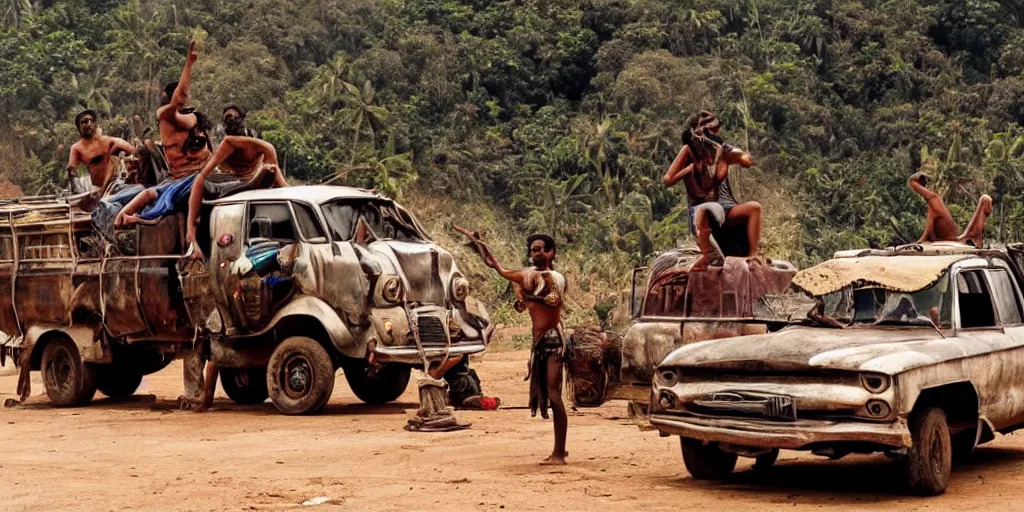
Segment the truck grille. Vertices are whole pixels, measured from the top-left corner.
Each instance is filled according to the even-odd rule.
[[[418,319],[418,327],[421,344],[425,347],[445,346],[448,341],[447,333],[440,318],[433,316],[420,316]]]

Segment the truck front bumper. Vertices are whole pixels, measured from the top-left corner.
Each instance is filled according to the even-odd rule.
[[[875,423],[851,421],[819,420],[799,420],[791,422],[765,421],[737,418],[709,418],[678,415],[654,414],[650,418],[651,424],[662,433],[713,442],[727,443],[732,445],[761,448],[798,450],[809,449],[810,445],[846,442],[860,442],[877,444],[899,448],[911,447],[911,436],[905,419],[899,419],[892,423]]]
[[[376,360],[382,363],[402,363],[418,365],[422,365],[420,354],[415,346],[388,347],[378,345],[374,350]],[[424,347],[424,351],[428,360],[434,360],[442,358],[447,354],[451,356],[474,354],[482,352],[487,348],[483,341],[473,341],[459,344],[453,344],[450,348],[440,347]]]

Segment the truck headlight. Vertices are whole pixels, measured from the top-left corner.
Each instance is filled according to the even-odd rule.
[[[453,300],[460,303],[464,302],[469,295],[470,291],[470,285],[467,279],[461,276],[458,276],[453,279],[451,286],[451,291]]]
[[[864,388],[871,393],[878,394],[885,392],[891,386],[891,378],[887,375],[875,373],[866,373],[861,375],[861,383]]]
[[[398,276],[392,275],[385,275],[380,278],[380,283],[378,286],[380,296],[386,303],[396,304],[402,301],[403,289],[403,285],[401,280]]]
[[[658,374],[659,378],[660,384],[665,387],[671,387],[675,385],[678,381],[678,375],[676,371],[671,369],[663,369],[665,370],[660,370]]]
[[[866,405],[865,408],[869,416],[876,418],[885,418],[889,416],[891,412],[891,408],[889,404],[882,400],[869,400]]]

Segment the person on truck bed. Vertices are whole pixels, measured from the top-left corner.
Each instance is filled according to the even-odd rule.
[[[196,177],[190,192],[186,230],[186,246],[194,244],[199,215],[204,197],[212,195],[221,196],[231,192],[231,188],[242,182],[253,188],[264,186],[273,187],[284,187],[288,185],[279,167],[275,147],[269,143],[252,137],[236,136],[227,136],[218,147],[216,152]],[[215,170],[219,170],[220,174],[229,176],[236,181],[223,184],[219,190],[207,181]],[[192,257],[202,257],[202,254],[196,246]]]
[[[69,186],[75,193],[74,186],[76,174],[80,166],[85,165],[89,173],[92,185],[101,190],[107,185],[115,173],[113,157],[119,153],[131,155],[135,153],[135,148],[125,140],[115,137],[103,135],[98,126],[98,117],[95,111],[88,109],[77,114],[75,118],[75,125],[79,132],[81,138],[71,146],[67,168]]]
[[[257,131],[248,127],[246,123],[246,110],[235,104],[229,104],[223,108],[223,115],[224,133],[228,136],[241,136],[259,139],[260,137]]]
[[[986,194],[982,195],[970,222],[962,234],[957,235],[958,228],[942,199],[938,194],[926,188],[929,178],[924,172],[917,172],[909,178],[908,185],[912,190],[926,200],[928,209],[926,224],[924,232],[918,243],[945,241],[954,241],[971,244],[978,248],[982,247],[985,225],[988,216],[992,213],[992,198]]]
[[[738,256],[753,257],[757,255],[762,224],[762,206],[756,202],[737,203],[732,194],[728,176],[729,166],[736,164],[746,167],[753,166],[753,161],[749,153],[723,143],[720,137],[721,124],[717,117],[705,110],[690,118],[683,136],[683,147],[671,165],[663,179],[666,186],[671,187],[680,181],[684,182],[689,206],[690,232],[697,237],[702,256],[693,266],[691,270],[701,270],[711,263],[714,249],[711,240],[713,234],[725,256]],[[747,238],[744,243],[746,251],[741,254],[732,249],[725,235],[725,228],[745,225]]]
[[[161,95],[161,106],[157,111],[159,131],[171,177],[181,178],[193,175],[203,168],[212,155],[212,144],[207,133],[212,127],[207,117],[188,106],[193,66],[199,57],[196,42],[192,41],[189,46],[187,58],[179,81],[170,83],[165,86]]]

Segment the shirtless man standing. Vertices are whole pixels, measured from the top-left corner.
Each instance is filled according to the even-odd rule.
[[[693,265],[692,270],[702,269],[711,262],[713,250],[711,236],[720,232],[723,227],[747,225],[747,254],[732,254],[724,240],[715,237],[726,256],[738,256],[753,257],[757,255],[762,225],[762,206],[756,202],[737,203],[733,196],[728,178],[729,167],[735,164],[745,167],[753,166],[753,159],[748,153],[723,143],[720,137],[721,122],[713,115],[705,110],[690,119],[683,135],[684,146],[670,166],[663,180],[668,188],[683,180],[689,205],[690,232],[697,236],[699,246],[703,254],[701,259]]]
[[[910,188],[926,200],[928,208],[927,220],[924,232],[918,243],[945,241],[954,241],[971,244],[976,247],[982,248],[985,225],[987,218],[992,212],[992,198],[986,194],[982,195],[970,222],[962,234],[957,235],[958,228],[942,199],[938,194],[926,188],[929,180],[928,176],[921,171],[911,176],[908,181]]]
[[[121,152],[131,155],[135,153],[135,148],[125,140],[115,137],[102,135],[99,131],[96,112],[92,110],[84,110],[75,116],[75,124],[81,138],[71,146],[67,168],[69,187],[73,187],[78,168],[84,164],[89,172],[92,184],[98,189],[103,190],[115,173],[114,167],[113,156]]]
[[[553,269],[553,261],[556,255],[555,241],[549,236],[541,234],[531,235],[527,240],[528,253],[533,267],[517,270],[505,270],[485,245],[460,227],[459,232],[469,235],[481,250],[485,264],[496,271],[515,286],[517,311],[529,311],[532,323],[532,348],[527,378],[530,382],[530,406],[533,417],[540,410],[543,418],[548,418],[547,411],[549,403],[554,416],[555,443],[552,454],[540,464],[545,465],[564,465],[568,454],[565,449],[567,432],[567,415],[562,396],[563,359],[565,355],[565,338],[561,323],[561,315],[566,287],[565,278]]]

